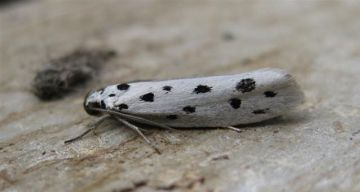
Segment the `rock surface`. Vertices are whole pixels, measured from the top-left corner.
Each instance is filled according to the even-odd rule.
[[[24,0],[0,5],[0,191],[242,191],[360,191],[360,35],[360,4],[355,1],[311,1],[297,2],[284,0],[270,1],[263,0],[235,1],[177,1],[157,0],[125,1],[107,0],[100,1],[68,0],[59,1],[43,0]],[[300,109],[278,119],[249,126],[243,126],[243,133],[237,133],[221,129],[207,130],[191,130],[172,132],[155,129],[147,135],[158,145],[163,154],[157,154],[134,133],[115,122],[107,122],[95,135],[91,134],[80,141],[67,145],[62,142],[86,129],[86,125],[96,120],[83,112],[82,103],[86,91],[109,84],[142,79],[162,79],[238,73],[264,67],[274,67],[286,69],[295,76],[305,93],[307,101]],[[42,69],[49,58],[56,58],[79,47],[109,47],[116,50],[119,56],[105,65],[93,80],[66,98],[50,102],[39,101],[31,92],[31,82],[36,72]]]

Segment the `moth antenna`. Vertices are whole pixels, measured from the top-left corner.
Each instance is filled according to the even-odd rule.
[[[91,108],[91,110],[95,110],[100,112],[107,113],[117,116],[124,117],[122,118],[133,120],[133,121],[146,124],[151,125],[157,126],[162,128],[174,131],[175,129],[163,124],[152,121],[144,118],[135,116],[128,114],[122,113],[115,111],[111,110],[107,110],[96,108]]]
[[[161,154],[160,150],[153,144],[151,142],[141,131],[140,128],[133,124],[132,124],[129,122],[119,117],[115,116],[115,118],[129,128],[137,132],[146,142],[148,144],[159,154]]]
[[[71,139],[69,139],[63,142],[66,144],[71,143],[75,141],[80,139],[92,131],[93,131],[102,123],[107,119],[111,117],[107,115],[106,116],[100,117],[96,122],[91,125],[91,128],[88,129],[78,136],[75,137]]]

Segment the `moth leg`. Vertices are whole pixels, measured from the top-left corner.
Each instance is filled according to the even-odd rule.
[[[129,128],[130,128],[138,133],[146,142],[148,144],[159,154],[161,154],[160,150],[153,144],[150,141],[141,131],[140,128],[133,124],[132,124],[129,122],[121,118],[115,116],[115,118]]]
[[[94,110],[110,114],[115,116],[119,116],[119,117],[131,120],[139,123],[143,123],[149,125],[157,126],[165,129],[172,130],[177,130],[175,129],[170,127],[164,124],[158,123],[144,118],[135,116],[128,114],[122,113],[115,111],[111,110],[107,110],[95,108],[90,108],[93,110]]]
[[[80,139],[92,131],[93,131],[102,123],[107,119],[111,117],[107,115],[105,116],[104,116],[100,118],[94,123],[91,125],[90,125],[91,127],[78,136],[75,137],[71,139],[65,140],[67,141],[64,141],[65,144],[73,142]]]
[[[229,129],[235,131],[239,133],[243,131],[239,128],[238,128],[231,126],[227,126],[229,127],[225,127],[223,128]]]
[[[143,118],[127,114],[121,114],[125,117],[124,118],[130,119],[134,121],[139,123],[143,123],[149,125],[151,125],[163,128],[163,129],[172,130],[170,131],[176,130],[166,125],[159,123]]]
[[[152,132],[150,130],[144,129],[139,127],[139,130],[146,133]]]

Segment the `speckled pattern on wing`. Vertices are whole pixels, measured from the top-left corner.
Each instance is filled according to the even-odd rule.
[[[99,103],[102,108],[113,110],[141,117],[164,124],[175,127],[224,127],[234,125],[258,122],[284,114],[298,105],[303,102],[303,94],[294,80],[289,74],[282,70],[278,69],[261,69],[256,71],[241,74],[231,75],[158,81],[132,83],[126,84],[112,85],[93,93],[86,99],[86,103]]]

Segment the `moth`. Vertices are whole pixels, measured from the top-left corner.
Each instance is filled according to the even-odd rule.
[[[231,75],[179,79],[158,81],[149,81],[126,83],[112,85],[89,93],[84,100],[84,109],[89,115],[100,116],[108,115],[116,119],[139,134],[150,144],[150,142],[142,133],[140,128],[133,123],[140,123],[169,129],[178,128],[215,127],[227,128],[238,131],[240,130],[234,126],[242,124],[248,124],[267,120],[287,113],[299,105],[304,102],[304,95],[294,78],[285,71],[280,69],[266,68],[246,73]],[[90,128],[88,131],[76,138],[66,141],[71,142],[81,137],[91,130]],[[102,122],[103,118],[97,124]]]

